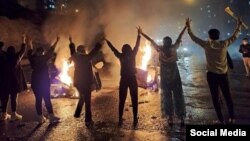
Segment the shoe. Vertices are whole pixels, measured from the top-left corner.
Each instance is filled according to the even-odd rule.
[[[19,114],[15,112],[14,111],[11,115],[11,120],[13,121],[18,120],[22,120],[22,115]]]
[[[85,121],[85,126],[88,128],[92,127],[94,125],[94,121],[92,120],[90,121]]]
[[[0,120],[7,120],[11,119],[11,115],[10,115],[7,113],[2,113],[0,117]]]
[[[225,124],[224,121],[216,120],[214,120],[213,123],[215,125],[224,125]]]
[[[133,122],[133,126],[136,127],[137,127],[138,122],[138,118],[135,118]]]
[[[235,119],[233,118],[229,118],[229,124],[235,124]]]
[[[47,118],[42,115],[40,115],[38,120],[39,124],[44,124],[42,123],[46,122],[47,119],[45,119]]]
[[[60,118],[56,116],[53,114],[49,114],[48,118],[49,116],[49,120],[50,124],[57,123],[60,121]]]
[[[168,125],[171,126],[173,126],[173,118],[171,117],[169,117],[168,121]]]
[[[74,117],[76,118],[80,118],[80,114],[76,114],[75,112]]]

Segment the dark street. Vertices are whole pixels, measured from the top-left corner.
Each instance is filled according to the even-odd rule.
[[[0,0],[0,141],[185,141],[222,140],[249,141],[250,129],[250,12],[250,0],[123,0]]]
[[[92,93],[92,106],[94,125],[91,129],[87,129],[84,124],[83,115],[78,119],[74,118],[73,115],[77,101],[76,99],[62,98],[56,98],[52,100],[54,108],[56,114],[62,118],[60,124],[49,126],[48,122],[39,127],[36,121],[36,115],[34,103],[34,95],[30,92],[20,94],[18,100],[18,112],[23,115],[23,122],[12,122],[8,121],[0,123],[1,141],[8,140],[27,140],[31,141],[36,140],[66,141],[71,140],[93,140],[97,141],[112,140],[125,140],[129,141],[131,140],[142,141],[146,140],[151,141],[181,141],[185,140],[185,128],[181,128],[178,123],[172,128],[168,127],[165,119],[161,119],[160,102],[160,93],[150,92],[149,90],[139,89],[139,122],[138,126],[135,130],[132,125],[132,110],[130,97],[127,99],[126,104],[124,118],[125,120],[122,128],[118,128],[118,80],[101,80],[104,85],[101,91]],[[187,124],[212,124],[212,122],[216,117],[205,78],[205,66],[194,57],[189,57],[179,61],[180,72],[181,71],[187,111],[187,116],[186,120]],[[248,85],[250,80],[243,75],[243,70],[238,70],[230,73],[231,83],[236,113],[236,124],[250,124],[249,103],[250,98]],[[240,60],[235,63],[237,67],[242,68],[242,64]],[[226,109],[222,101],[223,108]]]

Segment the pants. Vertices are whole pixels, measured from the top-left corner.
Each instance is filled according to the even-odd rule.
[[[176,63],[173,64],[163,65],[162,64],[160,69],[161,83],[161,108],[163,116],[174,116],[174,112],[178,117],[179,118],[184,118],[186,115],[185,103],[183,91],[182,84],[179,72],[178,67]]]
[[[219,88],[220,88],[224,97],[226,101],[227,106],[230,118],[234,118],[234,108],[230,90],[228,77],[227,74],[217,74],[210,72],[208,72],[207,75],[207,79],[211,94],[213,102],[214,107],[218,118],[220,121],[223,121],[223,118],[219,101]]]
[[[246,71],[247,75],[250,75],[250,57],[244,57],[243,60]]]
[[[50,89],[48,88],[46,89],[33,89],[35,97],[35,101],[36,109],[38,115],[42,115],[42,100],[44,100],[46,108],[49,114],[53,114],[53,110],[51,100],[50,93]]]
[[[170,116],[171,118],[174,114],[174,112],[180,118],[184,118],[185,116],[185,105],[183,93],[182,87],[181,85],[177,85],[176,87],[172,89],[168,89],[162,88],[161,95],[162,110],[165,116]]]
[[[17,98],[17,93],[9,93],[11,94],[6,93],[1,96],[1,100],[2,112],[7,112],[7,107],[9,99],[9,95],[10,95],[11,101],[11,108],[12,112],[16,112],[16,108],[17,104],[16,100]]]
[[[79,92],[80,97],[76,108],[75,115],[77,117],[79,117],[81,113],[83,105],[84,105],[84,101],[85,103],[85,122],[89,122],[92,121],[91,103],[91,86],[87,86],[87,88],[85,88],[77,87],[77,88]]]
[[[134,119],[137,119],[138,109],[138,88],[137,83],[136,76],[127,77],[123,76],[122,76],[120,80],[119,95],[119,120],[122,120],[123,113],[126,99],[127,95],[128,88],[129,88],[132,101],[133,113]]]

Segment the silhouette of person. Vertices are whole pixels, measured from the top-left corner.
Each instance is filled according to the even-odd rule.
[[[160,69],[160,75],[161,97],[161,103],[162,115],[164,116],[168,116],[168,123],[171,127],[173,125],[173,121],[174,111],[177,116],[181,121],[181,125],[183,126],[185,122],[184,121],[186,114],[185,104],[181,79],[177,63],[177,50],[180,46],[182,37],[187,27],[185,26],[183,30],[182,30],[175,43],[173,44],[172,45],[172,40],[169,36],[164,37],[163,42],[163,46],[160,46],[152,39],[149,36],[142,32],[142,34],[146,39],[150,41],[155,50],[159,53]]]
[[[248,38],[244,38],[242,41],[242,44],[240,46],[239,52],[242,54],[244,66],[245,66],[246,74],[247,77],[250,77],[250,47],[249,40]]]
[[[38,121],[39,121],[40,125],[46,121],[46,117],[43,115],[42,108],[42,100],[44,100],[46,108],[49,114],[48,116],[49,120],[50,123],[54,123],[59,122],[60,118],[54,115],[50,94],[50,77],[48,67],[48,61],[53,57],[54,51],[55,48],[59,40],[58,36],[56,40],[53,44],[49,49],[47,52],[43,47],[39,47],[35,49],[33,49],[33,45],[32,40],[29,41],[28,46],[29,47],[28,54],[28,59],[29,59],[32,70],[31,83],[31,87],[34,93],[35,97],[35,104],[37,113],[39,117]]]
[[[140,43],[140,34],[141,30],[142,29],[138,28],[138,34],[136,44],[133,50],[129,44],[124,44],[122,48],[122,52],[120,53],[112,44],[109,40],[105,40],[110,48],[114,53],[115,56],[119,59],[121,67],[120,72],[120,76],[121,76],[120,80],[119,93],[119,120],[118,125],[122,127],[123,122],[123,118],[122,120],[124,108],[127,95],[128,88],[129,88],[132,101],[133,111],[134,122],[133,123],[135,127],[138,123],[138,116],[137,118],[138,112],[138,88],[136,76],[136,56],[139,49]]]
[[[74,62],[75,70],[74,75],[75,73],[74,80],[74,85],[77,89],[80,97],[78,102],[74,116],[74,117],[79,118],[82,110],[83,105],[85,102],[85,125],[88,127],[92,125],[93,124],[91,108],[91,87],[93,80],[93,72],[92,67],[91,60],[98,52],[101,49],[102,45],[100,42],[96,43],[96,44],[93,50],[88,53],[87,54],[86,47],[80,44],[77,48],[77,53],[75,49],[75,45],[73,42],[71,36],[69,39],[70,43],[69,45],[71,56],[70,60]]]
[[[6,89],[2,97],[2,105],[3,119],[9,119],[7,118],[11,117],[11,120],[21,120],[22,118],[23,117],[16,112],[17,108],[17,93],[20,92],[19,79],[18,75],[20,72],[19,64],[22,59],[24,54],[25,54],[26,47],[25,40],[26,42],[26,37],[24,34],[22,37],[22,43],[20,51],[16,53],[15,47],[11,46],[7,48],[6,54],[5,70],[5,77],[4,81]],[[12,111],[11,116],[7,113],[7,107],[9,99],[9,95],[11,99],[11,109]]]
[[[0,105],[1,111],[2,112],[2,102],[3,104],[2,99],[3,101],[2,97],[4,93],[5,95],[6,90],[5,83],[4,84],[5,80],[5,69],[6,57],[6,53],[4,50],[3,52],[4,42],[0,41],[0,103],[1,101]],[[0,118],[0,120],[6,120],[6,115],[3,115],[7,113],[2,113],[1,113]]]
[[[233,123],[235,122],[233,101],[232,101],[229,83],[228,76],[228,64],[227,55],[228,47],[236,40],[242,26],[242,20],[238,18],[238,23],[236,28],[234,32],[231,37],[225,40],[219,40],[220,36],[220,33],[218,29],[211,29],[208,31],[209,39],[208,41],[203,40],[199,38],[194,35],[191,29],[190,23],[190,19],[187,19],[186,24],[188,28],[188,33],[193,41],[196,43],[205,50],[207,66],[207,79],[211,94],[213,102],[213,104],[219,120],[216,120],[216,123],[222,124],[225,122],[224,121],[219,101],[219,88],[220,88],[225,99],[227,106],[229,114],[229,123]]]

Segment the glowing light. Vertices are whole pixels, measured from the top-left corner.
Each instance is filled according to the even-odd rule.
[[[195,0],[185,0],[188,5],[192,5],[195,4]]]
[[[142,49],[143,56],[142,57],[142,62],[140,68],[141,69],[147,71],[148,71],[148,65],[152,55],[152,49],[149,41],[146,41],[144,47]],[[152,81],[153,76],[152,78],[151,74],[148,73],[147,79],[147,83],[148,82]]]
[[[99,61],[96,65],[95,63],[95,66],[97,69],[102,69],[104,65],[104,62],[102,61],[100,63]]]
[[[145,45],[142,49],[143,54],[142,58],[142,62],[140,68],[140,69],[145,70],[147,70],[147,67],[151,57],[152,53],[150,42],[146,41],[145,44]]]
[[[75,9],[75,12],[78,13],[79,11],[79,9]]]
[[[66,59],[65,61],[64,59],[62,69],[60,75],[59,73],[59,78],[62,83],[70,87],[71,86],[73,85],[73,81],[69,74],[69,69],[75,65],[73,63],[69,63]]]
[[[147,78],[147,82],[151,82],[153,79],[152,75],[150,74],[148,74]]]

